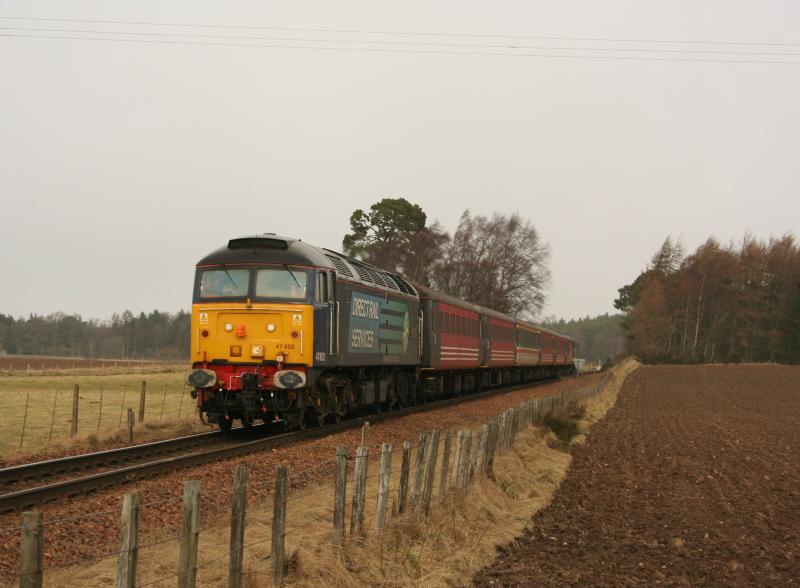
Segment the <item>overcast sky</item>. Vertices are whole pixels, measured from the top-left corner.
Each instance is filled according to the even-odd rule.
[[[194,262],[232,237],[268,230],[338,250],[352,211],[386,197],[406,197],[452,232],[464,208],[480,214],[517,212],[534,223],[552,250],[552,281],[545,313],[568,318],[610,311],[618,287],[633,280],[667,235],[681,236],[691,250],[712,234],[724,242],[750,231],[760,237],[798,231],[800,215],[800,54],[800,4],[795,1],[665,0],[438,2],[219,2],[0,1],[0,16],[373,31],[381,34],[206,27],[200,28],[0,19],[0,257],[0,313],[19,315],[59,311],[106,319],[115,311],[190,308]],[[774,45],[603,42],[481,36],[388,35],[392,32],[759,43]],[[24,38],[3,35],[75,36],[169,41],[156,43]],[[215,45],[201,43],[241,43],[236,36],[250,36],[249,45],[334,46],[358,51]],[[793,61],[798,64],[686,62],[679,59]],[[488,55],[484,53],[584,55],[590,58]],[[601,48],[660,49],[669,53],[607,52]],[[588,50],[517,49],[507,47],[584,47]],[[736,55],[719,51],[778,53],[785,55]],[[121,32],[199,35],[154,37]],[[376,41],[369,45],[340,43],[347,40]],[[64,29],[104,32],[63,33]]]

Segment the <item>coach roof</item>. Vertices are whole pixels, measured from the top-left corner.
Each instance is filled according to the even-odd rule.
[[[510,322],[514,322],[514,318],[498,311],[459,299],[450,295],[445,294],[419,284],[413,283],[420,294],[420,298],[433,300],[474,312]]]

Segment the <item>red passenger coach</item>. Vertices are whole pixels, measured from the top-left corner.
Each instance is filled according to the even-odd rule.
[[[473,369],[481,366],[480,347],[480,328],[479,324],[480,316],[475,312],[464,308],[442,303],[438,303],[437,318],[440,325],[439,336],[441,341],[439,369]]]
[[[416,284],[415,288],[419,293],[422,312],[421,383],[426,396],[443,394],[445,389],[457,394],[571,373],[572,353],[572,342],[567,338],[528,323],[521,323],[502,313],[477,305],[471,304]]]
[[[514,335],[514,323],[506,320],[501,319],[491,316],[487,316],[488,330],[488,367],[506,367],[514,365],[516,357]]]
[[[555,365],[555,338],[553,334],[545,331],[542,331],[540,335],[540,365]]]
[[[540,331],[532,325],[521,323],[517,323],[517,365],[526,367],[539,365],[540,353]]]
[[[481,344],[481,324],[480,307],[463,302],[455,298],[418,286],[423,314],[423,345],[422,364],[426,369],[439,370],[473,370],[481,367],[485,361],[485,353]]]

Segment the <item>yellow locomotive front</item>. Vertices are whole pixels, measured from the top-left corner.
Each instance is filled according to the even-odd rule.
[[[197,266],[192,309],[191,349],[192,369],[187,376],[187,383],[194,387],[199,409],[209,421],[227,429],[236,418],[248,426],[256,420],[270,421],[281,418],[298,404],[298,398],[307,384],[309,368],[313,365],[314,341],[313,284],[317,271],[288,253],[288,244],[284,239],[257,237],[231,240],[228,245],[203,259]]]

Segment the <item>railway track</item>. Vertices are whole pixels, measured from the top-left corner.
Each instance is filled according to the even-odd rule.
[[[246,438],[268,426],[254,427],[247,429],[235,429],[233,436],[217,431],[117,449],[38,462],[0,469],[0,486],[4,492],[0,497],[0,512],[7,512],[61,497],[77,495],[179,469],[244,455],[308,439],[318,438],[360,426],[365,422],[375,423],[417,412],[424,412],[490,396],[543,385],[557,379],[556,378],[491,390],[464,397],[459,396],[391,411],[348,419],[335,424],[255,438]],[[80,472],[105,467],[113,468],[96,473],[67,478],[49,483],[5,492],[6,488],[65,474]]]
[[[115,468],[144,460],[161,458],[211,445],[230,443],[263,433],[267,426],[262,425],[248,429],[238,428],[227,434],[219,430],[108,450],[94,452],[0,468],[0,496],[11,494],[19,487],[34,482],[39,482],[70,474],[105,468]]]

